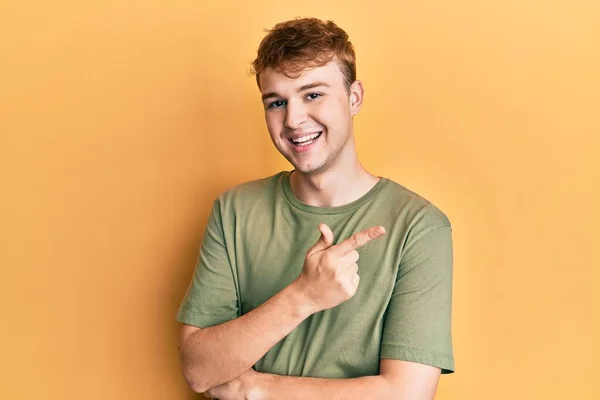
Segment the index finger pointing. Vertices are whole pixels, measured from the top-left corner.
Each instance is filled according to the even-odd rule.
[[[349,253],[349,252],[357,249],[369,242],[385,234],[385,229],[381,226],[375,226],[362,231],[355,234],[338,244],[333,247],[340,251],[343,254]]]

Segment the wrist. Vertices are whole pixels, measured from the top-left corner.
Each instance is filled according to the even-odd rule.
[[[318,307],[314,303],[310,297],[303,288],[303,285],[296,279],[284,289],[287,298],[292,309],[292,315],[301,318],[302,320],[319,311]]]
[[[270,400],[270,391],[269,389],[273,382],[274,375],[266,373],[255,373],[252,378],[252,389],[248,393],[248,400]]]

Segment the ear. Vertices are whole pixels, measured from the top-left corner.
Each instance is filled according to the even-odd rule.
[[[363,86],[361,81],[355,80],[349,88],[350,96],[349,98],[350,102],[351,115],[354,116],[360,111],[363,101],[364,95],[364,91]]]

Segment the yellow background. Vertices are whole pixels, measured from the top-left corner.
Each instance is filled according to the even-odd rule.
[[[596,0],[393,1],[219,2],[187,1],[71,1],[39,2],[4,0],[0,5],[0,79],[1,277],[0,399],[194,399],[178,369],[176,309],[187,287],[211,202],[218,193],[235,184],[290,168],[268,139],[255,80],[247,73],[263,31],[277,22],[297,16],[332,18],[348,32],[357,49],[359,78],[366,84],[365,107],[355,121],[360,158],[369,170],[394,179],[433,201],[449,215],[454,225],[455,267],[453,327],[457,373],[441,379],[437,399],[598,399],[597,364],[600,359],[600,242],[600,3]]]

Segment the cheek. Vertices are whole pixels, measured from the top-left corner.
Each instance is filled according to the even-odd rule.
[[[337,101],[336,102],[332,102],[319,108],[319,109],[314,115],[315,120],[321,125],[328,127],[332,127],[340,124],[346,114],[344,112],[344,106]]]
[[[274,138],[279,136],[280,134],[282,124],[281,119],[281,118],[278,114],[280,113],[267,113],[266,112],[265,117],[267,128],[271,137]]]

